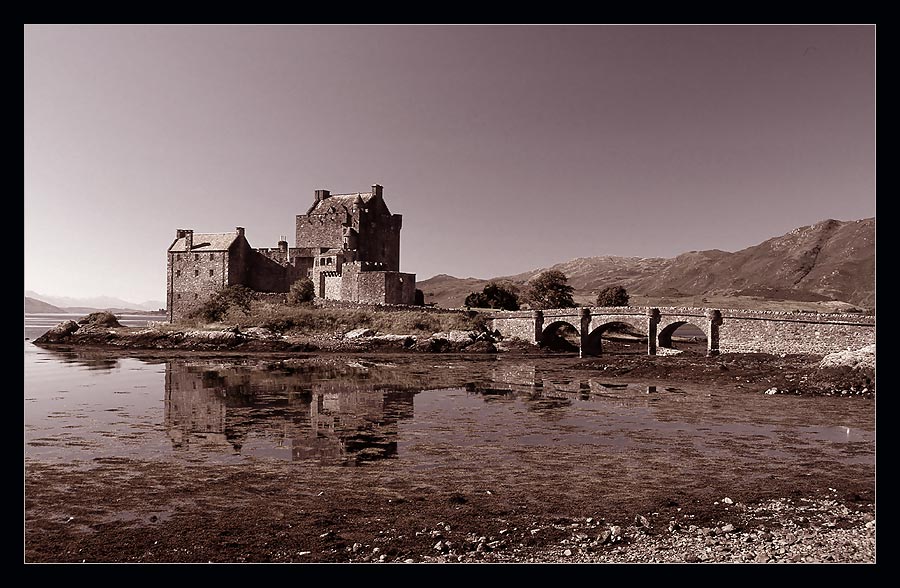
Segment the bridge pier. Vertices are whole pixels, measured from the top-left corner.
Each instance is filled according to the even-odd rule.
[[[707,356],[714,356],[719,354],[719,327],[723,321],[721,313],[719,310],[711,309],[707,309],[706,314],[708,321],[707,350]]]
[[[544,323],[544,318],[542,310],[533,310],[532,317],[534,321],[534,327],[533,344],[539,344],[542,342],[542,338]]]
[[[647,351],[649,356],[653,356],[656,355],[657,341],[657,329],[660,318],[660,311],[656,308],[647,308],[647,326],[648,346]]]
[[[588,344],[588,338],[590,334],[591,318],[591,309],[587,307],[582,307],[580,310],[580,328],[579,353],[579,357],[584,357],[584,351]]]

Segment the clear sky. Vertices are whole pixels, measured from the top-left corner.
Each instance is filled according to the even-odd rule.
[[[283,234],[293,246],[294,216],[307,210],[318,187],[338,192],[368,191],[373,183],[382,183],[391,212],[404,214],[400,268],[424,279],[438,273],[482,277],[513,274],[578,257],[601,255],[668,256],[699,249],[737,250],[826,218],[852,220],[875,215],[875,27],[859,26],[26,26],[24,30],[24,203],[25,289],[65,296],[113,295],[132,301],[165,300],[165,252],[179,227],[221,233],[244,225],[251,246],[274,246]]]

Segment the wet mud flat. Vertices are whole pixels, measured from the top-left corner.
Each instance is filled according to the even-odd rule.
[[[705,562],[875,562],[874,393],[853,394],[865,386],[864,375],[818,370],[815,357],[689,356],[651,358],[623,353],[594,358],[514,352],[498,357],[379,355],[353,356],[192,355],[189,359],[288,381],[299,373],[329,369],[366,371],[368,380],[415,391],[415,417],[390,424],[393,449],[378,457],[365,453],[386,445],[379,439],[352,459],[334,459],[302,454],[289,461],[246,456],[251,438],[240,431],[298,421],[289,404],[272,402],[226,407],[225,432],[233,431],[229,460],[210,449],[179,454],[129,453],[64,460],[25,455],[25,561],[30,562],[568,562]],[[754,416],[774,410],[784,413],[764,429],[756,428]],[[167,371],[167,382],[193,374],[179,363]],[[848,423],[846,441],[835,442],[835,423]],[[81,353],[76,361],[110,361],[99,354]],[[163,354],[147,354],[142,362],[172,362]],[[205,382],[226,368],[205,366]],[[851,437],[855,428],[871,429],[871,435]],[[764,390],[781,387],[783,393],[772,398]],[[122,435],[123,446],[142,443]],[[308,412],[309,400],[296,405]]]

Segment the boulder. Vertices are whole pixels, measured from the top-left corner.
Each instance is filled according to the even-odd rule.
[[[344,338],[349,339],[354,339],[364,337],[371,337],[375,335],[375,331],[371,329],[367,328],[359,328],[347,332],[344,334]]]
[[[875,353],[876,347],[874,344],[857,350],[844,351],[832,353],[824,356],[819,365],[820,368],[841,367],[848,367],[854,369],[875,369]]]
[[[35,343],[50,343],[64,341],[73,333],[79,329],[79,325],[75,321],[69,320],[63,322],[52,328],[35,340]]]
[[[121,327],[122,325],[118,321],[115,315],[109,312],[102,311],[88,314],[78,320],[78,324],[100,327]]]

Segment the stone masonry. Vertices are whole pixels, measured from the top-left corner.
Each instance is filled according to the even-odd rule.
[[[374,304],[411,305],[415,303],[415,274],[399,272],[402,215],[391,213],[383,199],[383,187],[375,184],[370,192],[332,195],[329,190],[316,190],[314,201],[305,214],[296,216],[295,247],[289,249],[287,241],[281,240],[275,248],[252,248],[246,238],[244,228],[240,227],[229,233],[196,233],[191,229],[177,229],[175,242],[168,248],[167,277],[167,306],[169,322],[187,317],[224,287],[241,284],[259,293],[285,293],[296,280],[306,276],[313,281],[316,298]]]
[[[678,327],[687,324],[696,325],[707,337],[707,354],[750,352],[781,354],[807,354],[824,355],[831,352],[858,349],[875,343],[875,317],[852,314],[826,314],[679,308],[609,307],[577,308],[506,312],[497,312],[492,315],[492,327],[503,336],[540,344],[562,325],[568,325],[579,334],[581,355],[597,355],[602,352],[601,337],[606,330],[618,325],[626,325],[647,336],[647,354],[655,355],[658,347],[671,347],[673,334]]]

